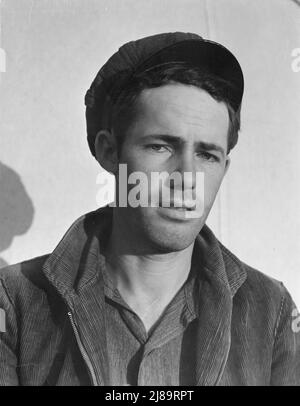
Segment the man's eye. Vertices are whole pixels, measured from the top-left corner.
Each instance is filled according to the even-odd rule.
[[[219,160],[220,159],[216,156],[208,152],[204,151],[201,151],[197,153],[197,156],[204,159],[208,161],[214,162],[218,162]]]
[[[147,146],[149,149],[155,152],[162,153],[167,151],[171,151],[170,150],[169,146],[161,144],[151,144]]]

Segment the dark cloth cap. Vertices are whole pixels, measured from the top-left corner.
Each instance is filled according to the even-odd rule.
[[[232,88],[231,103],[235,111],[240,110],[244,86],[243,73],[237,60],[229,50],[220,44],[203,38],[193,33],[174,32],[154,35],[124,44],[105,64],[97,74],[85,96],[86,114],[88,142],[91,152],[95,156],[95,137],[100,130],[108,127],[108,118],[112,103],[112,95],[116,86],[125,85],[133,75],[162,64],[173,62],[185,62],[201,68],[229,82]]]

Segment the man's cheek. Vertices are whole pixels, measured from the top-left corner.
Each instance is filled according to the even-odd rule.
[[[204,181],[205,177],[205,173],[199,171],[195,173],[197,174],[192,174],[192,176],[195,176],[195,187],[194,191],[190,189],[184,191],[184,201],[190,203],[194,210],[188,210],[185,214],[186,218],[200,218],[204,216],[205,210],[205,183]]]
[[[205,176],[204,193],[204,203],[205,209],[210,209],[214,202],[220,186],[220,181],[215,179],[209,178],[207,177],[209,176]]]
[[[217,193],[219,189],[223,179],[223,172],[219,171],[215,173],[211,173],[209,172],[205,173],[205,178],[204,183],[205,181],[205,190],[209,196],[215,196]]]
[[[150,176],[148,179],[148,196],[149,206],[152,207],[158,207],[160,202],[161,194],[161,189],[160,184],[154,181],[153,182],[153,177]]]

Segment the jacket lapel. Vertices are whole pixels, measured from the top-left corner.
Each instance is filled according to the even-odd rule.
[[[72,325],[80,350],[88,368],[94,385],[107,385],[106,373],[107,369],[107,352],[105,328],[105,318],[102,268],[104,264],[104,257],[100,254],[101,248],[101,241],[105,241],[110,228],[111,217],[106,209],[101,209],[77,220],[67,233],[46,262],[43,269],[45,275],[60,294],[67,305]]]
[[[198,308],[198,323],[196,357],[196,384],[199,386],[210,386],[217,385],[220,380],[226,364],[231,342],[231,328],[232,300],[234,295],[237,290],[246,279],[246,272],[226,252],[222,252],[221,245],[207,226],[204,226],[195,243],[195,247],[198,253],[199,273]]]
[[[99,283],[94,283],[89,286],[86,286],[80,295],[75,295],[71,298],[72,304],[72,311],[73,317],[82,345],[86,352],[86,356],[88,359],[87,366],[90,361],[90,372],[93,371],[94,375],[93,384],[100,386],[107,385],[107,367],[108,363],[107,358],[107,352],[105,320],[105,314],[103,294],[103,283],[99,281]],[[85,358],[84,354],[81,355]]]

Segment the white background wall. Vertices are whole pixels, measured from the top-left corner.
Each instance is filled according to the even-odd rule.
[[[232,164],[208,223],[225,244],[244,261],[285,283],[300,307],[300,190],[299,181],[300,159],[300,120],[299,116],[300,94],[300,73],[292,70],[292,50],[300,47],[300,8],[296,1],[288,0],[33,0],[1,0],[1,30],[0,45],[6,52],[6,73],[0,73],[0,220],[0,264],[11,263],[46,253],[52,250],[71,223],[80,215],[96,208],[98,165],[90,155],[85,138],[84,95],[97,71],[112,53],[124,42],[144,36],[166,31],[190,31],[220,42],[231,49],[241,63],[245,76],[245,94],[242,117],[242,130],[239,143],[232,153]]]

